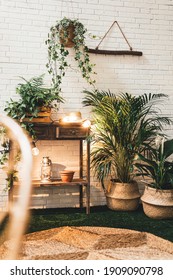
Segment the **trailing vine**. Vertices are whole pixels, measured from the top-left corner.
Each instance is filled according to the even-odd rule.
[[[92,74],[96,74],[93,69],[95,65],[91,63],[88,51],[88,47],[86,45],[85,41],[85,37],[87,30],[81,22],[78,19],[72,20],[65,17],[61,20],[56,22],[56,25],[51,27],[48,35],[48,39],[46,40],[46,44],[48,47],[48,62],[45,66],[48,68],[48,72],[52,75],[52,81],[54,88],[56,92],[61,92],[61,87],[62,79],[65,75],[67,68],[71,66],[68,62],[67,58],[69,54],[69,50],[65,47],[68,40],[70,33],[70,28],[73,27],[73,32],[74,36],[72,40],[73,46],[72,46],[75,53],[74,58],[77,62],[83,78],[85,78],[89,84],[94,86],[95,82],[92,78]]]

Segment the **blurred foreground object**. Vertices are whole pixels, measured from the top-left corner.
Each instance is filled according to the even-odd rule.
[[[7,228],[7,240],[11,239],[11,244],[9,252],[7,252],[6,259],[17,259],[20,248],[22,237],[25,232],[28,216],[28,210],[30,198],[31,190],[31,183],[32,161],[32,155],[30,143],[23,129],[12,119],[6,115],[0,114],[0,124],[6,128],[9,134],[10,142],[16,142],[19,146],[21,153],[21,164],[20,177],[21,177],[19,189],[18,198],[16,202],[10,203],[9,208],[9,220]],[[6,213],[0,217],[0,223],[2,222]],[[9,166],[14,164],[11,162],[9,162]]]

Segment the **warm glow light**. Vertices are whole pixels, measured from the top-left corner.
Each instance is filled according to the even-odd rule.
[[[77,116],[66,116],[64,117],[63,118],[63,122],[74,122],[78,121],[78,120]]]
[[[91,126],[91,121],[87,119],[87,120],[84,121],[82,125],[83,127],[87,128]]]
[[[69,112],[71,113],[67,113],[62,119],[63,122],[67,122],[71,123],[81,121],[82,117],[81,118],[81,113],[79,112]]]
[[[34,156],[38,156],[39,152],[39,150],[36,145],[36,143],[34,140],[32,143],[32,155]]]
[[[32,148],[32,155],[35,156],[39,155],[39,149],[37,147],[33,147],[35,148]]]

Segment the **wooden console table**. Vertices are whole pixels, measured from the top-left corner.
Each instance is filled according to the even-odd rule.
[[[79,140],[79,147],[80,151],[79,156],[79,179],[73,179],[73,181],[69,183],[65,183],[60,180],[53,180],[49,182],[43,183],[39,180],[33,180],[33,187],[56,186],[64,186],[64,187],[72,185],[73,186],[79,186],[79,201],[80,207],[83,207],[83,195],[84,187],[86,190],[86,213],[89,214],[90,212],[90,142],[88,137],[90,129],[82,126],[82,123],[75,123],[61,124],[57,122],[45,123],[38,123],[34,122],[33,130],[34,129],[38,140]],[[83,167],[83,141],[87,139],[86,156],[86,175],[84,180]]]
[[[75,123],[61,124],[57,122],[44,123],[42,122],[33,122],[33,128],[36,134],[36,138],[39,140],[78,140],[79,142],[79,178],[75,178],[72,182],[64,183],[60,179],[56,180],[53,179],[49,182],[44,183],[39,180],[32,180],[32,186],[37,188],[41,188],[49,186],[56,187],[61,186],[65,187],[70,186],[79,186],[79,204],[82,209],[83,205],[83,201],[84,187],[86,191],[86,214],[90,214],[90,142],[89,138],[90,128],[86,128],[82,126],[82,123]],[[86,140],[86,174],[84,177],[83,166],[83,141]],[[18,187],[19,183],[12,183],[10,188],[9,195],[9,200],[13,201],[13,191],[14,187]],[[11,163],[15,159],[11,148],[10,151]],[[11,142],[11,147],[13,145]]]

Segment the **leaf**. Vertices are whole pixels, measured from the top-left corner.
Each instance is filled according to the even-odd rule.
[[[168,140],[164,142],[164,146],[163,153],[165,159],[173,154],[173,139],[169,140]]]

